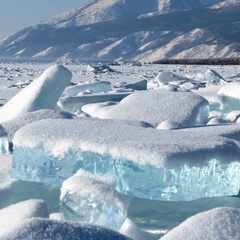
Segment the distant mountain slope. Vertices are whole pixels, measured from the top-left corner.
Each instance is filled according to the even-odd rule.
[[[205,58],[228,57],[240,57],[240,14],[240,0],[232,0],[151,0],[151,5],[148,0],[96,0],[83,8],[74,10],[54,17],[33,27],[26,28],[7,37],[0,42],[0,56],[7,57],[30,58],[33,60],[54,60],[59,59],[63,61],[80,60],[78,61],[97,60],[123,60],[146,61],[150,62],[165,58]],[[210,3],[215,3],[210,6]]]

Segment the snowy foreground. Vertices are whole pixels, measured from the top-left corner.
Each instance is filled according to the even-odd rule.
[[[0,239],[132,239],[136,240],[167,239],[240,239],[240,201],[239,197],[240,181],[240,66],[184,66],[117,64],[71,65],[1,63],[0,69]]]

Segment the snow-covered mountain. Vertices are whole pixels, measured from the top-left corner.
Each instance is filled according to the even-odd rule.
[[[32,58],[34,60],[54,60],[59,59],[63,61],[80,60],[78,61],[97,60],[124,60],[145,61],[149,62],[169,58],[195,58],[240,57],[240,27],[239,20],[240,4],[239,0],[153,0],[149,4],[149,0],[96,0],[86,6],[69,11],[42,22],[37,25],[23,29],[6,37],[0,41],[0,57]]]

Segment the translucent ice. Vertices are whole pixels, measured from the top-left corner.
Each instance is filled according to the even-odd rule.
[[[61,208],[61,212],[65,220],[86,223],[95,224],[115,230],[119,230],[125,220],[127,216],[127,208],[128,202],[126,197],[122,196],[115,190],[116,184],[113,178],[108,176],[98,175],[93,175],[86,172],[80,169],[76,174],[63,182],[61,189],[60,204]]]
[[[59,106],[61,110],[66,111],[73,113],[79,112],[83,111],[81,109],[85,104],[94,103],[105,102],[110,101],[114,101],[118,102],[130,94],[129,92],[110,92],[108,93],[104,93],[88,94],[80,96],[78,96],[68,97],[68,96],[60,98],[58,102],[58,106]]]
[[[185,129],[169,130],[161,130],[141,127],[127,122],[115,120],[85,119],[78,120],[44,120],[30,124],[20,129],[15,135],[13,140],[14,146],[12,174],[16,178],[27,180],[49,182],[61,182],[76,173],[78,169],[83,169],[94,174],[109,174],[116,177],[118,191],[128,195],[144,198],[170,200],[190,200],[205,197],[233,195],[238,193],[240,184],[239,141],[240,125],[232,125],[199,127]]]
[[[69,96],[73,96],[77,95],[82,92],[89,91],[97,93],[103,92],[107,92],[112,90],[111,83],[107,81],[97,81],[95,82],[87,83],[83,84],[79,84],[74,86],[67,87],[64,92],[65,94]]]
[[[46,70],[40,77],[36,79],[29,85],[21,91],[16,95],[2,107],[0,109],[0,122],[4,122],[12,119],[24,113],[31,112],[42,109],[54,109],[56,106],[58,100],[65,88],[69,85],[71,78],[71,72],[64,67],[60,65],[53,65]]]

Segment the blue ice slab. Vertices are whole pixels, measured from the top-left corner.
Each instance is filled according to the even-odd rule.
[[[19,179],[52,183],[60,183],[71,176],[79,170],[83,169],[93,174],[104,174],[114,176],[117,182],[117,190],[121,193],[142,198],[165,200],[191,200],[203,197],[234,195],[238,194],[240,183],[239,143],[237,139],[240,129],[239,125],[216,126],[197,128],[172,130],[168,131],[141,127],[127,122],[115,120],[85,119],[77,120],[44,120],[27,125],[18,131],[13,139],[14,147],[12,171],[12,176]]]

